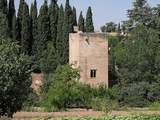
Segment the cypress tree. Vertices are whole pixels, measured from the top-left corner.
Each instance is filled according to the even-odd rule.
[[[86,32],[94,32],[94,28],[92,14],[92,10],[90,6],[87,11],[86,20]]]
[[[77,18],[76,9],[77,8],[73,7],[73,25],[76,26],[77,26]]]
[[[63,64],[62,58],[63,59],[62,57],[63,53],[63,35],[62,37],[63,33],[63,29],[64,17],[64,10],[62,5],[61,5],[59,10],[58,17],[57,33],[56,47],[57,49],[57,60],[59,63],[57,64]]]
[[[72,33],[73,31],[73,14],[72,9],[69,3],[69,0],[66,0],[65,11],[64,17],[63,32],[64,30],[63,37],[63,47],[64,45],[63,51],[64,49],[63,56],[63,60],[62,58],[63,62],[61,63],[65,64],[68,63],[69,59],[68,60],[69,56],[69,33]]]
[[[21,36],[22,22],[23,10],[24,0],[20,0],[20,2],[17,16],[17,40],[21,41]]]
[[[39,56],[43,51],[44,50],[47,48],[47,43],[49,39],[50,41],[50,25],[49,21],[48,8],[47,0],[45,0],[43,5],[41,6],[38,18],[38,40],[39,40],[37,44],[37,51]]]
[[[0,37],[3,36],[3,37],[7,37],[8,33],[8,29],[7,18],[6,14],[4,14],[4,13],[0,11]]]
[[[121,33],[121,24],[119,23],[118,25],[117,32],[120,33]]]
[[[83,11],[81,11],[78,22],[78,27],[79,31],[80,31],[84,32],[85,30],[84,23],[85,25],[84,20],[84,18],[82,12]]]
[[[49,9],[50,22],[50,26],[51,38],[53,42],[54,46],[55,48],[56,46],[56,41],[57,35],[57,31],[58,17],[58,12],[59,6],[58,8],[57,0],[51,0],[51,3]]]
[[[12,28],[11,35],[13,40],[16,41],[17,39],[17,28],[18,30],[17,26],[18,28],[17,23],[16,15],[14,15],[12,19]]]
[[[8,27],[7,14],[7,0],[0,0],[0,36],[7,37],[8,33]]]
[[[13,19],[15,15],[15,9],[14,0],[9,0],[9,4],[8,15],[8,25],[10,33],[11,38],[12,36],[12,30],[13,24],[12,26],[13,22]]]
[[[0,11],[6,15],[7,15],[7,10],[8,12],[7,7],[7,0],[0,0]]]
[[[38,1],[34,0],[34,3],[31,4],[30,15],[31,21],[30,26],[31,24],[31,33],[32,47],[32,54],[36,54],[37,42],[38,42],[37,39],[37,33],[38,35],[37,27],[37,23],[38,25],[37,21],[38,23],[37,18],[37,2]]]
[[[30,54],[31,50],[31,46],[30,33],[30,21],[29,10],[28,6],[26,2],[25,1],[23,5],[22,18],[22,24],[21,28],[22,26],[21,33],[21,40],[22,52],[27,53],[25,54]]]

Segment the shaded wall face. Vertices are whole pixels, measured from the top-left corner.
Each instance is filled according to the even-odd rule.
[[[77,67],[80,69],[80,73],[81,77],[80,80],[81,82],[89,84],[93,86],[106,85],[108,86],[108,43],[104,34],[98,34],[94,33],[90,34],[83,33],[79,34],[72,34],[70,42],[70,62],[71,64],[71,61],[77,61],[75,65],[76,69]],[[96,74],[95,78],[91,75],[93,71],[95,72],[95,71],[97,72],[92,74]],[[71,42],[74,41],[73,43]]]

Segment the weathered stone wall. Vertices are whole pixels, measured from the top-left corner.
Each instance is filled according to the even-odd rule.
[[[80,70],[80,77],[81,75],[80,81],[84,83],[89,84],[93,86],[105,85],[108,86],[108,40],[107,42],[106,34],[102,33],[72,33],[74,34],[70,34],[69,47],[69,53],[70,57],[69,59],[70,64],[73,64],[73,67],[81,69]],[[91,78],[90,73],[91,69],[96,69],[96,76],[95,78]]]
[[[43,84],[43,74],[39,73],[41,74],[32,73],[31,75],[32,79],[32,85],[31,86],[36,93],[39,94],[40,94],[41,88],[41,87]]]

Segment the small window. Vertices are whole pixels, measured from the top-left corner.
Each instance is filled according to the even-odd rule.
[[[96,69],[92,69],[90,72],[90,77],[92,78],[96,78]]]

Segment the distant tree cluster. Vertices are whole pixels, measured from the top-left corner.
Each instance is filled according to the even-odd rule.
[[[94,32],[94,28],[92,16],[92,11],[90,6],[88,10],[86,17],[86,21],[84,18],[81,11],[78,23],[77,22],[77,17],[76,8],[74,7],[72,8],[69,3],[69,0],[66,0],[66,4],[64,9],[62,5],[60,7],[57,3],[57,0],[51,0],[49,6],[47,0],[44,0],[43,4],[40,8],[39,13],[37,7],[37,2],[38,1],[34,0],[31,5],[31,8],[29,9],[28,5],[25,0],[20,0],[20,2],[17,14],[15,9],[14,0],[9,0],[9,3],[7,3],[7,0],[1,0],[0,7],[0,34],[1,36],[5,36],[10,38],[14,41],[18,41],[20,46],[21,46],[21,52],[26,54],[30,56],[34,56],[35,58],[36,64],[42,66],[42,71],[45,72],[53,72],[57,66],[58,64],[63,65],[67,63],[68,63],[69,45],[68,43],[69,39],[69,33],[75,32],[73,30],[73,26],[79,26],[79,30],[83,31],[84,32]],[[47,64],[51,63],[51,62],[55,61],[53,66],[51,66],[53,68],[48,68],[49,66],[43,66],[43,62],[44,60],[49,62]],[[48,53],[50,54],[46,54],[46,52]],[[46,71],[44,70],[49,69]]]

